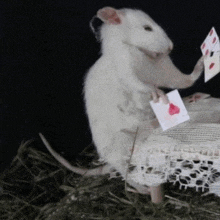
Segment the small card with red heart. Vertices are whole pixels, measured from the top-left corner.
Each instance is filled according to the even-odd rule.
[[[190,119],[190,118],[182,100],[178,91],[179,90],[174,90],[166,94],[168,95],[169,103],[165,105],[160,97],[159,102],[155,103],[152,101],[150,101],[150,104],[161,126],[163,130],[164,131],[168,129],[186,121]]]
[[[212,52],[210,56],[208,56],[204,59],[205,71],[205,82],[206,82],[215,76],[220,72],[220,52]]]

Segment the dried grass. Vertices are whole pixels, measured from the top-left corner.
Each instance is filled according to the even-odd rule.
[[[165,197],[164,202],[159,205],[152,204],[149,196],[128,192],[125,193],[125,183],[120,177],[109,179],[109,175],[94,177],[89,177],[81,176],[71,173],[63,167],[50,155],[36,149],[34,142],[25,142],[19,147],[17,155],[12,162],[10,168],[6,170],[1,176],[0,183],[0,220],[12,219],[27,220],[33,219],[38,220],[66,220],[70,219],[97,220],[135,220],[158,219],[183,219],[192,220],[196,219],[200,220],[207,219],[220,219],[220,198],[210,195],[203,197],[201,193],[197,192],[193,189],[179,190],[178,186],[174,186],[170,183],[164,184],[164,191]],[[85,156],[86,160],[91,160],[90,153]]]

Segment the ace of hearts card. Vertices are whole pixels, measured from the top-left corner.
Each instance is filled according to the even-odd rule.
[[[169,101],[169,103],[165,105],[160,97],[159,102],[155,103],[152,101],[150,101],[150,104],[161,126],[163,131],[164,131],[179,124],[184,122],[190,119],[190,118],[182,100],[178,91],[179,90],[176,90],[172,91],[167,94]]]

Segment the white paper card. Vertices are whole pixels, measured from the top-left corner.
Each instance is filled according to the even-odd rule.
[[[204,56],[205,54],[206,56],[204,60],[205,70],[205,75],[204,79],[206,83],[208,81],[220,72],[220,47],[219,38],[214,27],[212,27],[212,28],[207,36],[201,46],[201,50]]]
[[[201,46],[201,50],[204,56],[205,55],[210,55],[211,51],[219,51],[219,38],[214,27],[212,27],[212,28],[204,41]]]
[[[163,130],[164,131],[168,129],[186,121],[190,119],[190,118],[182,100],[179,94],[178,90],[173,90],[175,91],[172,91],[167,94],[169,101],[169,103],[165,105],[160,97],[159,102],[155,103],[152,101],[150,101],[150,104]]]
[[[206,82],[212,78],[220,72],[220,54],[219,52],[215,52],[212,56],[209,56],[204,59],[205,71],[205,82]]]

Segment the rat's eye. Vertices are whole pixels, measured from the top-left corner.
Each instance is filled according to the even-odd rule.
[[[153,31],[152,27],[148,25],[145,25],[144,28],[146,31]]]

